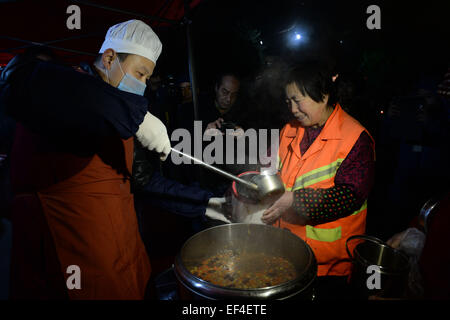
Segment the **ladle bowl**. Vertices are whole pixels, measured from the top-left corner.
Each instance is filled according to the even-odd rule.
[[[242,179],[234,175],[202,161],[198,159],[173,148],[170,149],[177,153],[190,159],[206,168],[223,176],[233,181],[235,181],[244,185],[248,188],[254,191],[257,198],[262,201],[270,200],[279,196],[284,193],[285,189],[284,184],[278,174],[261,174],[253,177],[251,182]]]

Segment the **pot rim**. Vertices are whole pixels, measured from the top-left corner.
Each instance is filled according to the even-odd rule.
[[[250,298],[251,296],[271,297],[272,292],[275,297],[287,292],[292,293],[291,291],[300,292],[310,287],[312,283],[316,280],[317,274],[317,263],[313,252],[309,245],[305,242],[306,247],[309,253],[309,257],[308,262],[303,272],[294,279],[274,286],[248,289],[236,288],[229,288],[213,284],[198,277],[189,272],[182,261],[181,254],[183,250],[192,238],[193,238],[204,232],[217,228],[222,228],[230,225],[220,225],[200,231],[189,238],[183,245],[176,257],[174,268],[177,279],[192,290],[193,290],[197,293],[196,289],[203,288],[200,295],[205,296],[205,292],[210,294],[212,290],[215,295],[222,297]],[[275,228],[283,231],[287,231],[273,226],[244,223],[234,223],[231,225],[253,225],[266,228]],[[312,273],[313,275],[306,285],[303,285],[302,281],[308,273]]]
[[[352,262],[355,263],[356,261],[362,264],[367,266],[371,265],[375,265],[379,267],[381,272],[387,274],[393,275],[402,274],[410,269],[409,256],[405,253],[397,249],[390,246],[386,243],[378,238],[373,236],[363,234],[359,234],[348,237],[346,241],[346,249],[349,256]],[[388,267],[384,267],[375,263],[371,263],[365,258],[355,249],[359,246],[367,242],[372,243],[381,246],[390,250],[402,257],[406,261],[405,267],[394,270]],[[348,242],[356,239],[364,240],[366,242],[362,242],[356,245],[353,250],[353,256],[350,252],[348,246]],[[356,254],[358,257],[357,259]]]
[[[363,264],[368,266],[370,265],[374,265],[378,266],[383,273],[395,275],[393,274],[402,274],[410,269],[410,264],[408,256],[403,252],[388,245],[387,244],[379,243],[378,245],[393,251],[393,253],[398,254],[405,261],[405,265],[403,268],[395,269],[380,265],[373,263],[371,263],[359,253],[356,249],[360,244],[359,244],[355,247],[354,254],[354,260],[355,260]]]

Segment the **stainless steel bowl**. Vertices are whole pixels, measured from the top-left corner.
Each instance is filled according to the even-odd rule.
[[[235,223],[252,223],[263,224],[261,218],[264,211],[271,206],[278,197],[274,194],[263,200],[260,200],[257,192],[240,183],[233,182],[232,186],[231,203],[231,221]],[[244,180],[250,181],[261,174],[257,171],[250,171],[239,174],[239,177]]]
[[[255,183],[258,187],[259,199],[266,202],[274,202],[274,200],[280,197],[285,191],[285,187],[283,182],[281,178],[278,174],[267,175],[263,174],[259,174],[252,177],[251,182]]]

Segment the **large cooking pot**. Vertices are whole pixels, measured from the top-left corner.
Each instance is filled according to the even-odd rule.
[[[298,298],[313,299],[313,284],[316,278],[317,266],[315,257],[310,247],[301,239],[287,230],[282,229],[267,225],[237,223],[218,226],[207,229],[196,234],[186,241],[176,258],[174,266],[175,274],[179,282],[179,294],[181,299],[277,299]],[[246,254],[263,254],[267,256],[284,258],[294,265],[298,277],[290,281],[275,286],[253,289],[240,289],[218,286],[197,277],[188,271],[189,267],[215,255],[225,249],[241,252],[242,256]],[[257,267],[251,260],[245,269]]]

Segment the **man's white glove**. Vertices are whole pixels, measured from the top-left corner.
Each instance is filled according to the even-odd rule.
[[[224,198],[210,198],[205,213],[206,216],[212,219],[219,220],[227,223],[231,223],[231,221],[225,217],[225,215],[223,212],[223,205],[226,201],[227,200],[223,197]]]
[[[154,150],[161,154],[161,160],[166,160],[171,150],[170,142],[165,125],[156,117],[147,111],[144,120],[139,127],[138,131],[136,133],[137,138],[143,146],[150,150]]]

